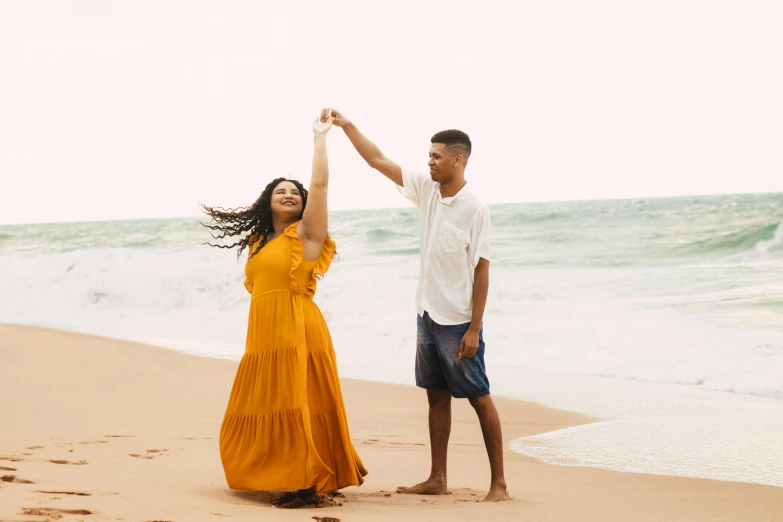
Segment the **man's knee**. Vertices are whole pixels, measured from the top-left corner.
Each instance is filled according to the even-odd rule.
[[[451,392],[447,389],[427,389],[427,394],[429,405],[432,407],[445,406],[450,405],[451,399]]]
[[[491,395],[486,395],[482,396],[469,398],[469,401],[472,407],[478,412],[485,411],[489,408],[492,408],[494,405],[492,400]]]

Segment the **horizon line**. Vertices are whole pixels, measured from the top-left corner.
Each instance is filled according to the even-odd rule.
[[[511,205],[529,205],[553,203],[590,202],[636,200],[681,199],[685,198],[708,197],[749,196],[755,196],[779,194],[783,195],[783,190],[778,191],[752,192],[717,193],[688,194],[664,196],[633,196],[598,198],[585,198],[519,201],[515,202],[488,203],[488,207],[497,207]],[[82,224],[89,223],[143,221],[189,219],[198,220],[199,215],[179,215],[177,216],[151,217],[133,217],[85,220],[81,219],[77,220],[24,222],[10,223],[0,223],[0,227],[10,226]],[[411,209],[416,208],[405,204],[398,206],[367,208],[340,208],[329,210],[329,212],[380,211],[386,210]]]

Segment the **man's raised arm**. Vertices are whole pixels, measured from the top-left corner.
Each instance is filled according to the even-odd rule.
[[[333,125],[341,127],[357,151],[362,157],[373,169],[377,170],[399,186],[403,186],[402,169],[398,164],[384,156],[381,150],[372,142],[361,133],[355,125],[337,110],[327,108],[322,110],[321,117],[322,122],[327,120],[330,110],[333,121]]]

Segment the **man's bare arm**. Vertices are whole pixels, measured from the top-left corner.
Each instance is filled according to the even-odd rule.
[[[473,300],[473,305],[470,329],[478,333],[481,328],[488,295],[489,283],[489,261],[484,258],[480,258],[478,263],[474,271]]]
[[[474,272],[473,296],[472,313],[470,325],[461,342],[458,359],[473,358],[476,354],[479,347],[479,334],[481,330],[485,308],[487,300],[489,285],[489,261],[484,258],[480,258]]]
[[[380,148],[362,134],[355,125],[338,111],[334,109],[323,109],[322,114],[322,118],[330,110],[333,120],[333,124],[342,128],[354,147],[361,156],[373,169],[377,170],[399,186],[403,186],[402,169],[398,164],[384,156]]]

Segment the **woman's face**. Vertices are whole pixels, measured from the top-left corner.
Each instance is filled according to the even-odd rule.
[[[291,217],[289,216],[298,217],[302,212],[302,196],[298,188],[292,183],[288,181],[282,181],[273,190],[270,207],[273,215],[280,216]]]

